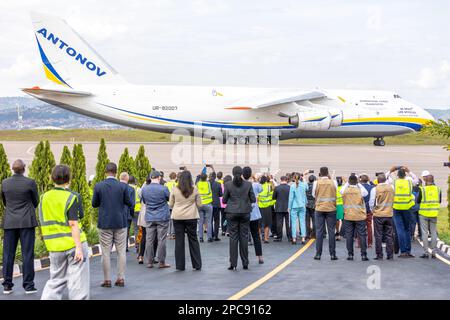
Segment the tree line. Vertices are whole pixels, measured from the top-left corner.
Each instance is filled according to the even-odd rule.
[[[64,146],[59,163],[67,165],[71,168],[72,176],[70,185],[70,189],[80,194],[83,204],[84,212],[84,216],[81,222],[83,229],[87,231],[96,226],[98,217],[98,210],[91,207],[91,202],[92,192],[95,184],[105,179],[105,167],[110,161],[107,154],[105,140],[102,138],[100,142],[94,179],[90,186],[86,173],[86,161],[82,144],[74,144],[71,152],[68,146]],[[55,158],[48,140],[39,142],[35,149],[34,157],[28,171],[28,176],[36,181],[38,189],[39,196],[54,187],[51,178],[51,172],[56,163]],[[135,176],[136,180],[140,185],[144,183],[148,174],[151,170],[151,166],[148,158],[145,153],[145,147],[141,145],[135,158],[130,155],[128,148],[125,148],[119,160],[118,167],[118,176],[122,172],[127,172],[131,175]],[[6,153],[2,144],[0,144],[0,182],[5,179],[11,176],[11,168]],[[3,201],[0,201],[0,219],[3,219],[4,209]]]

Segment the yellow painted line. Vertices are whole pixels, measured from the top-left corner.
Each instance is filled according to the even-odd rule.
[[[166,124],[170,124],[169,122],[160,120],[151,119],[143,117],[137,116],[126,114],[125,115],[129,116],[127,117],[135,118],[141,120],[143,120],[156,123]]]
[[[373,118],[368,118],[350,119],[346,119],[342,122],[348,123],[349,122],[359,122],[376,121],[397,122],[407,122],[423,124],[430,122],[430,120],[421,118],[405,117],[371,117]]]
[[[313,244],[315,240],[311,238],[306,244],[290,257],[271,271],[261,278],[240,291],[227,299],[228,300],[238,300],[245,296],[269,280],[277,274],[284,269],[301,255]]]

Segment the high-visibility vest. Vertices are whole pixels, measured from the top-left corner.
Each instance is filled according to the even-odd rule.
[[[385,184],[380,184],[375,187],[375,205],[373,209],[373,217],[393,217],[393,207],[394,191],[392,186],[384,183]]]
[[[334,183],[331,179],[326,179],[318,178],[315,191],[315,210],[321,212],[332,212],[336,211],[336,191],[337,189]]]
[[[405,179],[396,179],[394,182],[394,201],[393,208],[397,210],[408,210],[415,205],[415,199],[412,190],[412,181]]]
[[[426,217],[437,217],[439,213],[440,205],[439,201],[440,193],[440,187],[433,185],[426,185],[428,186],[420,187],[422,196],[419,210],[419,214]]]
[[[222,186],[224,182],[223,179],[218,179],[217,182],[221,184]]]
[[[134,212],[140,212],[141,208],[141,202],[139,196],[139,192],[140,188],[138,186],[134,185],[135,186],[132,186],[135,192],[135,203]]]
[[[344,215],[345,220],[354,221],[361,221],[366,219],[366,208],[365,203],[360,190],[359,187],[348,186],[344,192],[342,196],[343,201]]]
[[[262,184],[262,192],[258,194],[258,206],[261,208],[266,208],[271,206],[273,202],[272,196],[273,192],[271,192],[271,188],[270,184],[266,182],[267,183]]]
[[[174,186],[177,184],[175,180],[169,180],[169,181],[165,183],[165,185],[169,190],[169,192],[172,192]]]
[[[200,181],[197,183],[197,187],[201,198],[202,205],[212,204],[212,195],[211,186],[209,182],[207,181]]]
[[[343,201],[342,194],[340,192],[342,188],[342,186],[338,186],[336,193],[336,205],[343,205]]]
[[[50,252],[60,252],[69,250],[75,247],[76,245],[73,238],[67,217],[67,213],[73,204],[74,205],[77,199],[77,195],[69,190],[59,188],[55,188],[43,194],[41,197],[39,209],[39,217],[42,236],[47,249]],[[79,224],[80,232],[80,238],[81,242],[86,242],[86,236]]]
[[[271,201],[270,206],[274,206],[276,203],[276,199],[273,199],[274,188],[272,188],[272,184],[269,183],[270,187],[270,191],[269,194]]]

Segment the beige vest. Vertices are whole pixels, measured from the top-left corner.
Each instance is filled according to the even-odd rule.
[[[359,187],[354,187],[348,186],[345,190],[343,195],[344,217],[345,220],[354,221],[359,221],[366,220],[366,212],[365,203],[360,190]]]
[[[376,187],[375,205],[373,209],[373,216],[378,217],[393,217],[393,206],[394,192],[393,188],[389,185],[385,184],[381,184]]]
[[[336,211],[336,188],[334,182],[330,179],[324,179],[318,178],[315,193],[315,200],[316,198],[315,206],[315,210],[321,212],[332,212]]]

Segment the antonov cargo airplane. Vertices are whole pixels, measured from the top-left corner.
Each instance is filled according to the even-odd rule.
[[[38,48],[47,78],[59,85],[48,88],[34,87],[21,89],[33,97],[65,109],[95,118],[135,128],[169,133],[182,128],[191,135],[199,131],[202,135],[211,137],[220,134],[223,143],[255,144],[260,143],[277,143],[278,139],[305,138],[374,137],[376,146],[385,146],[383,137],[402,134],[420,130],[424,124],[434,119],[430,114],[420,107],[403,99],[397,94],[389,91],[268,89],[264,88],[154,86],[129,84],[76,32],[63,19],[45,14],[32,12],[31,16]]]

